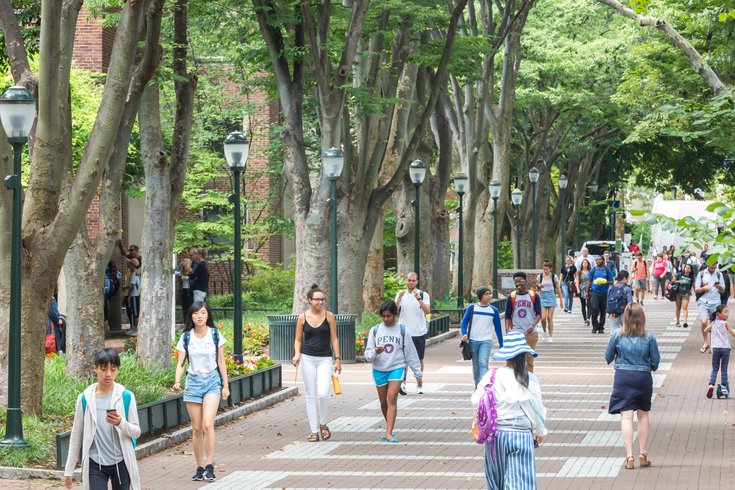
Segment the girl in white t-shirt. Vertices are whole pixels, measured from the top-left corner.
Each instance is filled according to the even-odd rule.
[[[213,465],[215,441],[214,420],[222,398],[229,399],[229,388],[224,353],[225,338],[214,326],[210,310],[206,303],[196,300],[189,309],[185,323],[185,330],[177,343],[178,360],[173,388],[176,392],[181,390],[180,382],[187,357],[189,361],[186,379],[184,397],[192,428],[192,442],[197,468],[192,480],[197,481],[214,481],[216,477]]]

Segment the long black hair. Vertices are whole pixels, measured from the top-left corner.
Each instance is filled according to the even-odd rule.
[[[516,380],[524,387],[528,389],[529,383],[529,377],[526,359],[526,354],[522,353],[508,361],[513,368]]]
[[[209,306],[205,302],[201,301],[194,301],[190,307],[187,313],[185,321],[185,327],[184,331],[188,331],[194,329],[194,324],[192,318],[193,313],[198,311],[203,308],[205,308],[207,312],[208,317],[206,323],[208,327],[214,328],[215,326],[213,320],[212,314]]]

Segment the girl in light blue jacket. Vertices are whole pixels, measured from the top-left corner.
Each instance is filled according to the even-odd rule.
[[[398,311],[396,303],[391,300],[383,303],[379,310],[383,322],[371,328],[366,346],[365,355],[366,359],[373,362],[373,375],[383,415],[386,421],[386,434],[380,439],[389,443],[399,443],[393,434],[397,410],[397,400],[405,369],[406,363],[410,366],[415,376],[418,388],[422,387],[422,374],[420,362],[414,345],[410,338],[406,341],[406,331],[405,326],[396,322]]]

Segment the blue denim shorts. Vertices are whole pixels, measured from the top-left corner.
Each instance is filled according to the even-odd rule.
[[[185,389],[183,400],[185,402],[202,403],[204,398],[209,395],[221,396],[220,373],[216,370],[212,370],[209,374],[199,375],[187,373]]]
[[[387,385],[389,381],[402,381],[403,379],[405,367],[401,367],[391,371],[381,371],[373,369],[373,375],[376,386],[383,386]]]

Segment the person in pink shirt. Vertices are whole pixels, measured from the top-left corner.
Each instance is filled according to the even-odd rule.
[[[661,298],[664,299],[665,287],[665,277],[668,267],[669,262],[665,257],[664,253],[659,252],[656,259],[653,264],[653,269],[652,273],[654,284],[653,288],[654,298],[657,301],[659,288],[661,292]]]

